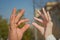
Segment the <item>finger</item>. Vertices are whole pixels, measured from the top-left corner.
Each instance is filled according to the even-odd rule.
[[[43,19],[44,17],[43,13],[42,15],[41,13],[38,9],[37,11],[38,13]]]
[[[30,24],[25,24],[23,28],[21,30],[24,32],[29,28]]]
[[[45,16],[38,10],[37,9],[38,14],[45,20],[46,20]]]
[[[15,22],[16,23],[17,23],[19,19],[20,19],[24,12],[23,8],[18,14],[16,17]]]
[[[51,17],[49,13],[49,11],[47,11],[48,16],[48,20],[52,21],[51,20]]]
[[[42,35],[44,32],[44,28],[36,23],[35,22],[31,24],[36,27],[40,32],[41,30]]]
[[[46,19],[47,21],[48,19],[47,12],[46,12],[44,8],[43,7],[43,12]]]
[[[42,23],[43,23],[43,20],[41,19],[37,19],[39,18],[34,17],[34,19]]]
[[[49,22],[47,25],[45,32],[45,37],[51,34],[52,34],[52,29],[53,31],[52,27],[53,29],[53,22]]]
[[[12,12],[12,14],[10,18],[10,19],[12,22],[13,24],[15,19],[16,14],[15,16],[16,12],[16,8],[14,8]]]
[[[28,22],[30,20],[28,19],[22,19],[24,20],[20,20],[18,23],[19,26],[21,23]]]

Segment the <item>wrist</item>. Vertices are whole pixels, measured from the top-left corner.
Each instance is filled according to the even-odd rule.
[[[17,40],[17,35],[15,35],[15,31],[9,31],[9,35],[8,39],[11,40]]]
[[[46,38],[51,35],[52,35],[51,31],[50,33],[46,33],[45,35],[45,39]]]
[[[50,34],[49,36],[44,39],[46,40],[56,40],[56,39],[53,34]]]

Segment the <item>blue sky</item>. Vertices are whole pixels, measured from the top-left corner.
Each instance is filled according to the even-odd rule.
[[[32,20],[34,15],[32,14],[34,14],[33,9],[33,4],[32,0],[0,0],[0,15],[4,16],[2,17],[5,18],[9,19],[10,16],[13,8],[16,7],[18,9],[16,10],[21,9],[25,9],[25,14],[24,14],[26,18],[30,18],[28,19]],[[46,2],[50,1],[48,0],[43,0],[43,2],[42,6],[43,6],[47,3]],[[35,0],[37,2],[40,0]],[[49,0],[51,1],[53,1],[53,0]]]

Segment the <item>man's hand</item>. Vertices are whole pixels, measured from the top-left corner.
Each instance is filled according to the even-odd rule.
[[[23,14],[24,14],[24,10],[23,9],[19,11],[21,12],[18,13],[18,15],[16,15],[16,8],[14,8],[12,12],[12,14],[10,18],[10,22],[9,31],[9,40],[21,40],[24,32],[28,29],[30,25],[29,24],[25,24],[23,28],[18,28],[18,26],[22,23],[29,21],[28,19],[20,19]]]
[[[42,14],[39,10],[37,11],[39,15],[44,19],[42,20],[43,19],[39,19],[35,17],[34,18],[34,19],[40,22],[44,25],[44,27],[39,25],[38,24],[34,22],[32,23],[42,34],[43,36],[44,34],[45,38],[52,34],[52,33],[53,21],[52,23],[50,15],[48,11],[46,12],[44,8],[42,9],[44,14]]]

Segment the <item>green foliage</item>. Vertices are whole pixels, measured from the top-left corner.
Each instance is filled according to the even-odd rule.
[[[25,24],[26,23],[21,23],[18,27],[18,28],[22,28]]]
[[[31,40],[32,38],[32,34],[31,29],[28,29],[24,34],[23,38],[21,39],[24,40]]]
[[[3,38],[5,40],[7,39],[8,33],[8,27],[7,20],[2,18],[0,15],[0,38]]]

